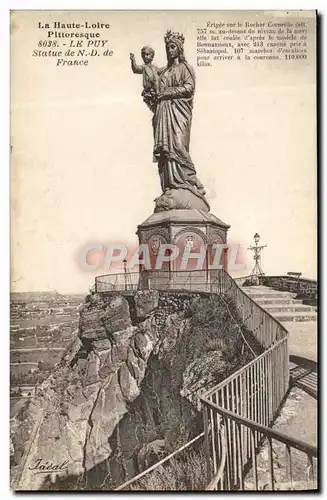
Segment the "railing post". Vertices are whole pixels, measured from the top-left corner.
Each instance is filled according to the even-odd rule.
[[[254,431],[252,428],[250,432],[251,440],[251,449],[252,461],[253,475],[255,491],[259,490],[258,489],[258,479],[257,460],[256,449],[255,442],[255,438]]]
[[[272,370],[272,364],[271,353],[269,353],[267,361],[268,361],[268,392],[267,390],[268,398],[268,407],[269,405],[268,412],[268,424],[269,426],[271,422],[273,417],[273,391]]]
[[[313,459],[312,455],[308,454],[307,453],[308,467],[308,482],[312,484],[310,486],[312,490],[314,487],[314,478],[313,463]]]
[[[270,482],[270,486],[272,491],[274,491],[274,468],[273,457],[272,438],[270,437],[268,437],[268,458],[269,462]]]
[[[206,457],[207,475],[207,485],[211,480],[211,475],[212,477],[211,470],[210,450],[209,439],[209,428],[208,413],[208,409],[205,403],[203,403],[203,410],[204,432],[204,444]]]
[[[226,482],[227,490],[230,491],[231,490],[233,485],[232,480],[232,460],[230,446],[230,440],[229,423],[227,418],[223,416],[223,423],[225,431],[225,435],[226,451],[227,455],[226,460],[227,467],[226,465]]]
[[[290,483],[291,489],[293,489],[293,484],[292,469],[291,450],[289,445],[285,445],[285,452],[286,464],[286,468],[288,480]]]
[[[211,437],[213,461],[213,473],[216,474],[217,470],[217,459],[218,449],[216,449],[216,445],[215,441],[216,437],[216,433],[218,433],[218,429],[219,428],[215,429],[215,423],[214,412],[212,408],[210,408],[210,423]],[[212,400],[212,394],[209,398],[211,402]]]
[[[242,432],[242,426],[238,422],[237,427],[237,438],[238,458],[238,463],[239,483],[239,487],[243,492],[244,488],[244,484],[243,463],[243,453]]]

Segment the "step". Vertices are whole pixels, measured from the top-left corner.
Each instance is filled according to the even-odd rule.
[[[317,398],[318,388],[318,380],[317,373],[311,373],[309,374],[304,376],[304,377],[294,380],[293,384],[306,392],[313,397]]]
[[[264,309],[268,312],[273,315],[277,312],[306,312],[310,311],[311,312],[316,310],[314,308],[310,306],[306,306],[302,304],[281,304],[263,305],[261,304]]]
[[[284,291],[280,291],[267,287],[260,286],[258,287],[242,287],[242,290],[249,296],[253,298],[287,298],[291,299],[296,294],[291,294],[290,292]]]
[[[242,286],[241,288],[245,290],[253,291],[254,292],[259,291],[276,292],[285,293],[289,293],[288,291],[278,290],[272,288],[267,286],[259,285],[261,286]]]
[[[274,291],[270,292],[262,291],[257,291],[249,293],[247,291],[243,289],[243,290],[249,297],[253,299],[253,300],[266,298],[267,299],[277,298],[284,299],[282,298],[293,299],[292,295],[288,292],[282,292]]]
[[[280,322],[307,322],[305,321],[316,322],[317,320],[317,313],[313,311],[308,311],[306,312],[278,312],[273,314],[274,317]]]
[[[293,299],[292,297],[286,296],[285,297],[275,298],[256,298],[256,302],[263,307],[265,307],[265,305],[276,304],[302,304],[302,300],[298,299]]]

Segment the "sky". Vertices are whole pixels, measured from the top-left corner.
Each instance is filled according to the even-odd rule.
[[[196,29],[204,26],[206,21],[261,20],[262,14],[221,11],[67,12],[15,12],[12,16],[11,54],[11,174],[12,184],[11,239],[12,291],[32,291],[54,289],[62,293],[86,292],[97,274],[104,274],[104,270],[86,271],[80,264],[82,249],[91,242],[106,244],[117,242],[137,245],[136,229],[154,210],[153,200],[161,193],[156,164],[152,162],[152,136],[151,113],[141,99],[142,77],[131,72],[129,53],[134,52],[139,63],[141,46],[150,44],[156,50],[155,63],[160,66],[165,65],[164,34],[167,29],[183,32],[187,60],[196,70],[196,88],[191,137],[191,155],[201,182],[205,185],[212,213],[230,225],[227,241],[243,246],[247,267],[242,274],[248,274],[252,269],[251,253],[247,250],[256,231],[261,235],[261,244],[267,244],[262,255],[262,266],[265,274],[284,274],[289,271],[298,271],[310,278],[316,278],[316,108],[314,19],[309,20],[308,60],[304,61],[221,61],[210,67],[196,67]],[[56,67],[55,60],[31,57],[39,40],[46,39],[38,27],[38,22],[84,22],[110,22],[106,38],[114,56],[94,58],[87,67]]]

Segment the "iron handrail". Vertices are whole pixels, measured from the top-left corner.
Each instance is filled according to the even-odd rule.
[[[113,491],[120,491],[143,477],[150,472],[151,472],[159,467],[176,455],[181,452],[188,448],[189,446],[193,444],[201,438],[204,437],[204,432],[202,432],[194,438],[185,444],[184,445],[167,456],[147,469],[143,471],[129,480],[122,484]]]
[[[269,316],[272,320],[274,322],[278,324],[284,332],[288,335],[288,331],[287,330],[276,318],[260,305],[255,301],[247,294],[242,289],[234,280],[225,269],[221,270],[226,273],[228,277],[233,283],[230,288],[233,286],[235,286],[254,306],[255,307],[261,310],[264,314],[264,315]]]
[[[254,430],[262,434],[266,437],[272,438],[307,454],[317,457],[318,453],[317,447],[314,446],[308,443],[306,443],[296,438],[290,437],[282,432],[263,425],[255,422],[232,412],[200,396],[202,403],[217,410],[220,414],[233,420],[242,425],[249,427]]]
[[[140,274],[139,271],[133,271],[135,272],[122,273],[115,273],[99,275],[95,277],[95,281],[96,280],[99,278],[108,277],[110,277],[115,276],[113,277],[122,276],[122,277],[126,276],[126,274],[131,275],[138,275]]]
[[[245,373],[251,366],[255,364],[261,359],[267,356],[267,354],[273,350],[279,345],[287,341],[284,337],[273,344],[261,354],[242,367],[215,386],[202,393],[200,400],[201,399],[206,398],[216,391],[220,389],[226,385],[231,381],[236,378],[243,373]]]
[[[214,293],[212,287],[216,282],[218,287],[219,286],[222,273],[226,276],[230,283],[228,290],[223,290],[228,292],[233,286],[246,297],[253,306],[261,311],[265,315],[271,318],[272,321],[278,324],[281,329],[287,334],[288,333],[281,323],[243,291],[225,269],[219,269],[219,277],[214,277],[213,281],[207,280],[200,284],[202,285],[207,284],[210,288],[209,292]],[[195,275],[201,273],[208,271],[209,270],[200,270],[160,271],[156,271],[144,270],[144,275],[149,274],[149,278],[154,277],[169,277],[169,288],[173,282],[174,276],[178,277],[180,274],[187,273],[187,281],[191,280],[191,274]],[[122,279],[126,279],[126,274],[122,273],[116,273],[112,274],[109,274],[97,276],[94,280],[104,283],[100,278],[110,278],[114,277],[116,282],[119,277]],[[129,276],[133,275],[133,276],[137,275],[142,276],[142,273],[134,272],[136,273],[128,273]],[[194,283],[193,287],[195,291],[199,283]],[[175,290],[182,289],[180,283],[178,288],[177,285]],[[142,288],[142,283],[140,280],[140,288]],[[154,283],[151,279],[151,285]]]
[[[226,442],[226,436],[223,428],[221,432],[222,436],[222,440],[224,444],[222,447],[222,454],[220,462],[218,469],[216,473],[213,477],[209,484],[206,488],[206,491],[211,491],[215,490],[215,486],[220,482],[218,481],[222,481],[226,463],[227,451],[226,453],[227,446],[225,440]]]
[[[240,334],[244,342],[247,346],[253,355],[256,357],[256,354],[252,348],[249,344],[244,335],[240,326],[230,311],[230,310],[227,303],[221,295],[221,298],[228,312],[230,317],[234,323],[237,327]]]

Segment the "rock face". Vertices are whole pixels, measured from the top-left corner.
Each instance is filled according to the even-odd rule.
[[[156,290],[145,290],[140,293],[136,293],[134,298],[137,317],[143,319],[148,316],[158,308],[159,298],[159,292]]]
[[[137,292],[133,295],[113,294],[89,295],[80,313],[79,334],[52,375],[38,387],[36,396],[12,424],[12,489],[79,489],[83,480],[94,489],[112,489],[150,465],[168,451],[172,451],[202,430],[202,417],[199,411],[198,393],[218,382],[247,360],[246,355],[239,359],[240,343],[239,333],[217,297],[210,297],[205,294],[171,293],[148,290]],[[48,475],[35,473],[40,463],[53,468],[61,464],[63,470]]]

